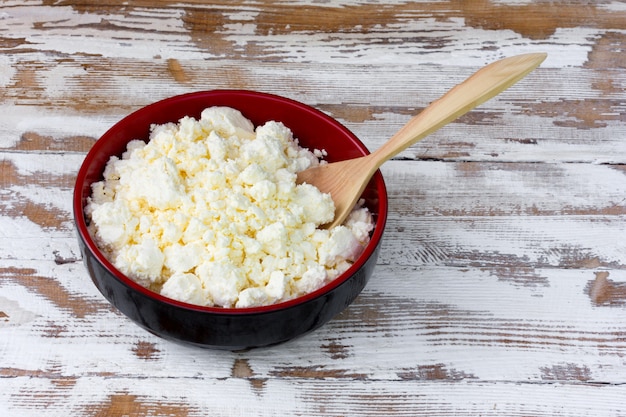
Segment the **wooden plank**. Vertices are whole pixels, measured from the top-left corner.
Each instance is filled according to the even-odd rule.
[[[150,379],[87,377],[77,380],[52,380],[17,377],[7,381],[7,387],[13,392],[20,393],[9,398],[0,392],[0,409],[15,417],[30,416],[35,412],[42,416],[65,415],[68,411],[75,415],[102,415],[138,417],[149,415],[163,415],[181,417],[212,415],[283,416],[299,416],[303,415],[332,416],[354,415],[365,416],[391,415],[398,416],[446,416],[469,415],[494,416],[546,416],[563,415],[577,417],[600,415],[611,417],[622,416],[623,397],[626,392],[624,386],[612,385],[602,387],[591,384],[564,384],[555,383],[537,384],[515,383],[494,384],[487,382],[469,383],[440,382],[435,384],[410,381],[394,384],[378,381],[353,381],[348,385],[332,380],[272,380],[256,382],[243,379],[222,380],[195,378],[183,382],[167,378]]]
[[[405,265],[442,264],[453,266],[512,266],[530,268],[553,266],[558,267],[600,267],[623,268],[626,250],[623,243],[626,184],[623,167],[607,165],[569,164],[518,164],[422,162],[393,161],[383,167],[390,194],[390,217],[381,262]],[[3,155],[0,183],[5,184],[2,202],[4,236],[14,240],[4,239],[0,245],[4,257],[22,259],[76,259],[80,256],[74,240],[71,202],[74,173],[83,159],[81,153],[37,154],[9,152]],[[55,247],[51,248],[49,238],[54,239]]]
[[[50,60],[46,66],[36,70],[37,76],[45,79],[60,71],[67,75],[53,84],[59,93],[44,90],[33,96],[32,84],[10,89],[3,106],[2,119],[8,128],[2,146],[9,148],[30,135],[51,136],[57,140],[91,136],[94,140],[120,118],[144,105],[169,96],[200,90],[226,88],[243,88],[273,93],[296,99],[320,109],[335,117],[353,131],[372,149],[377,148],[413,115],[477,69],[424,64],[408,65],[385,64],[378,67],[373,78],[372,66],[336,64],[331,68],[320,69],[318,64],[289,64],[261,63],[245,70],[237,61],[182,61],[178,64],[192,81],[182,84],[177,83],[168,72],[166,61],[131,61],[118,59],[82,58],[78,60]],[[624,153],[623,143],[625,108],[616,91],[596,89],[587,81],[589,77],[600,79],[610,77],[616,86],[626,84],[626,75],[622,72],[559,68],[540,68],[519,84],[402,154],[405,158],[506,161],[624,162],[617,156]],[[104,80],[86,96],[81,85],[95,79]],[[22,73],[30,71],[24,63],[19,63],[14,78],[18,84]],[[352,88],[356,85],[369,85],[363,90]],[[46,110],[33,106],[42,101]],[[597,113],[586,112],[589,107],[597,108]],[[137,78],[128,78],[129,73],[135,74]]]
[[[4,311],[2,349],[5,354],[1,367],[6,376],[14,376],[18,369],[26,375],[48,370],[54,364],[54,371],[66,377],[80,378],[84,374],[131,375],[138,378],[156,377],[187,378],[195,377],[228,378],[233,361],[245,359],[257,378],[297,378],[359,380],[403,380],[420,369],[440,368],[440,379],[494,381],[540,381],[549,380],[619,384],[626,376],[622,351],[626,333],[618,324],[626,321],[626,274],[621,270],[598,270],[538,269],[533,283],[524,282],[515,275],[503,278],[496,269],[483,268],[413,267],[379,265],[372,280],[354,304],[327,325],[314,333],[273,348],[232,353],[186,348],[157,338],[139,328],[110,307],[94,288],[80,265],[67,264],[50,267],[48,262],[5,262],[0,265],[1,286],[0,311]],[[83,354],[66,347],[80,342]],[[182,354],[184,362],[173,364]],[[34,346],[25,342],[34,339],[38,341]],[[382,357],[371,352],[384,352]]]

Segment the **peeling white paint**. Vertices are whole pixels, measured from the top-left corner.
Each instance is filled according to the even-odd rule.
[[[19,326],[30,322],[36,318],[36,314],[21,307],[18,301],[0,296],[0,312],[2,313],[0,316],[0,328],[12,326]]]

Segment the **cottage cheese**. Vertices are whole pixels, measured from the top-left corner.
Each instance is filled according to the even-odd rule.
[[[289,129],[280,122],[271,121],[256,128],[239,111],[224,107],[212,107],[203,111],[199,120],[186,117],[175,123],[153,126],[148,144],[139,140],[131,141],[121,158],[111,157],[104,172],[104,180],[93,184],[92,191],[86,210],[92,235],[114,265],[137,282],[167,297],[203,306],[244,307],[266,305],[290,299],[314,291],[343,273],[361,253],[373,228],[372,216],[365,207],[355,209],[344,225],[326,231],[317,227],[334,219],[334,205],[330,196],[307,184],[296,185],[296,172],[319,164],[324,152],[301,148]]]

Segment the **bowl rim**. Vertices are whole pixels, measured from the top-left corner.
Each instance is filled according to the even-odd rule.
[[[225,95],[238,95],[242,97],[257,96],[273,101],[279,101],[326,120],[347,136],[364,156],[370,153],[366,147],[351,131],[338,121],[320,110],[295,100],[273,94],[248,90],[226,89],[216,89],[191,92],[162,99],[137,109],[116,122],[103,134],[95,142],[87,153],[79,169],[75,182],[73,197],[74,222],[79,236],[90,253],[114,278],[134,290],[148,297],[172,306],[203,313],[239,316],[240,315],[260,314],[283,310],[300,305],[329,293],[345,282],[365,264],[366,260],[372,256],[382,238],[388,214],[388,200],[385,182],[379,169],[371,179],[375,182],[379,201],[377,205],[379,211],[375,217],[374,229],[369,241],[364,250],[354,263],[345,271],[334,279],[316,290],[300,296],[280,302],[266,305],[240,308],[234,307],[204,306],[188,303],[164,296],[141,285],[123,273],[110,261],[104,255],[89,232],[84,212],[87,199],[83,195],[83,191],[86,186],[90,188],[92,183],[87,184],[86,177],[90,165],[98,156],[98,152],[109,137],[113,135],[120,125],[160,107],[165,107],[201,96]]]

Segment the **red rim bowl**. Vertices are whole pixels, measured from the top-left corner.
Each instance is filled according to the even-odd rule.
[[[83,260],[92,281],[109,302],[139,326],[165,339],[208,348],[239,350],[277,344],[312,331],[330,320],[352,303],[365,286],[374,270],[387,217],[388,205],[385,183],[380,172],[375,174],[363,194],[367,206],[375,217],[375,227],[369,243],[362,254],[349,270],[325,286],[304,296],[273,305],[250,308],[233,308],[203,307],[169,299],[143,287],[119,271],[102,253],[88,232],[84,209],[91,192],[91,184],[101,180],[105,165],[112,155],[120,156],[126,149],[127,143],[134,139],[148,140],[150,125],[177,121],[186,116],[199,118],[201,111],[210,106],[228,106],[239,110],[257,126],[271,120],[281,121],[293,131],[301,146],[327,150],[329,162],[362,156],[369,153],[361,141],[339,122],[320,111],[296,101],[275,95],[243,90],[211,90],[179,95],[146,106],[125,117],[109,129],[90,149],[77,175],[73,198],[74,219]]]

